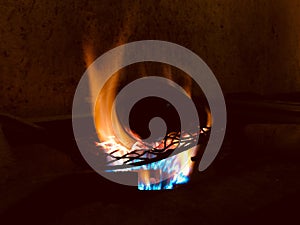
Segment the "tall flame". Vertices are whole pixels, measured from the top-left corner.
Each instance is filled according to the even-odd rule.
[[[101,80],[101,76],[89,76],[89,83],[90,93],[91,99],[97,99],[96,105],[91,105],[94,118],[95,125],[98,136],[101,141],[105,141],[110,140],[112,135],[116,132],[118,133],[117,137],[122,137],[122,139],[117,141],[123,143],[128,147],[134,143],[132,139],[127,134],[120,125],[114,108],[113,107],[113,103],[117,93],[117,90],[120,77],[121,77],[119,73],[117,73],[110,78],[110,86],[105,88],[107,89],[99,94],[96,83],[99,82],[104,82]],[[123,24],[119,33],[117,40],[115,41],[116,45],[120,45],[125,44],[128,40],[134,29],[138,7],[137,2],[134,2],[131,6],[125,7],[129,9],[125,13],[123,20]],[[87,41],[83,43],[84,60],[87,66],[91,65],[96,58],[93,46],[86,37]],[[99,71],[88,70],[93,74],[99,73]],[[90,33],[95,33],[92,29]],[[113,128],[112,124],[114,124],[115,131]]]
[[[118,89],[119,81],[121,77],[119,73],[117,73],[109,79],[109,85],[104,86],[103,91],[99,94],[94,83],[101,82],[101,76],[89,76],[90,94],[92,99],[97,99],[96,104],[95,105],[91,104],[96,129],[100,142],[96,144],[104,151],[107,153],[117,151],[120,156],[140,148],[145,148],[139,139],[138,135],[127,129],[127,133],[120,123],[113,105]],[[132,167],[128,170],[138,172],[139,181],[138,182],[138,188],[142,190],[165,189],[171,189],[176,184],[184,183],[188,181],[189,174],[191,173],[194,164],[191,160],[191,157],[195,155],[198,147],[191,147],[190,149],[171,157],[144,165]],[[116,42],[117,46],[127,42],[134,29],[136,19],[135,16],[138,9],[137,2],[131,7],[127,7],[129,10],[124,14],[123,25]],[[84,57],[87,66],[92,64],[96,57],[92,43],[87,42],[83,43]],[[191,97],[192,80],[188,76],[185,80],[183,87],[189,97]],[[166,78],[172,80],[173,78],[171,67],[172,66],[166,65],[163,68],[163,73]],[[164,173],[170,174],[168,181],[160,179]],[[140,66],[142,75],[146,75],[145,68]],[[111,164],[114,165],[119,165],[121,161],[117,161]],[[91,73],[99,73],[99,71],[88,70]],[[118,172],[118,170],[114,170],[114,172]]]

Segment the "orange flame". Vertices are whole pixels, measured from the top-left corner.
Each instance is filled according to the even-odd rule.
[[[91,99],[97,99],[95,106],[91,104],[92,110],[94,114],[94,120],[96,129],[98,136],[101,141],[106,141],[111,140],[111,136],[116,132],[118,133],[117,137],[122,137],[121,140],[116,139],[117,142],[121,142],[128,147],[134,143],[132,139],[124,131],[122,127],[118,126],[119,124],[117,116],[115,111],[113,108],[113,103],[117,93],[118,84],[120,77],[118,73],[111,77],[109,82],[110,86],[105,88],[107,89],[100,93],[97,92],[99,91],[96,87],[97,82],[104,82],[101,80],[101,76],[89,76],[90,80],[89,81],[90,93]],[[131,35],[135,25],[135,17],[137,14],[138,6],[136,2],[131,6],[127,7],[129,10],[125,14],[123,21],[123,26],[121,26],[121,30],[116,42],[118,46],[119,45],[126,43]],[[87,66],[93,63],[93,62],[96,57],[92,44],[86,41],[83,45],[84,57]],[[96,74],[98,71],[89,70],[91,73]],[[112,124],[116,125],[115,126],[115,130],[113,129]],[[96,32],[90,31],[92,33]]]
[[[90,104],[93,109],[95,126],[100,142],[96,144],[107,153],[111,153],[118,150],[119,157],[133,150],[145,148],[138,135],[121,127],[113,105],[118,89],[120,74],[116,73],[109,79],[109,86],[105,85],[102,92],[98,94],[95,83],[101,82],[101,75],[93,76],[89,76],[90,94],[92,99],[97,99],[95,105]],[[190,149],[177,155],[174,161],[175,165],[171,166],[176,168],[171,175],[177,179],[180,173],[184,176],[189,176],[192,170],[194,164],[190,158],[196,154],[197,148],[192,146]],[[127,7],[131,10],[127,11],[124,18],[124,22],[116,43],[120,45],[128,42],[130,36],[134,28],[136,19],[135,16],[138,9],[137,2],[131,7]],[[146,186],[160,181],[159,178],[161,175],[162,171],[153,170],[153,171],[146,168],[139,168],[139,180]],[[83,43],[84,57],[87,66],[93,63],[93,62],[96,57],[92,44],[87,42]],[[183,87],[189,97],[191,97],[192,87],[192,79],[188,76],[185,80]],[[165,77],[171,80],[173,78],[171,66],[165,64],[163,68],[163,73]],[[141,67],[143,74],[141,75],[145,75],[145,67]],[[113,165],[119,165],[122,161],[116,161]],[[98,73],[98,71],[89,70],[92,73]],[[154,143],[159,148],[161,143]],[[112,124],[114,124],[114,130]]]

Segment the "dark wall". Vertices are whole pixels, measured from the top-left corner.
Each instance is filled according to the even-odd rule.
[[[180,1],[176,0],[146,1],[124,1],[112,0],[77,1],[73,0],[57,1],[43,1],[27,0],[15,2],[1,0],[0,5],[0,97],[1,101],[0,112],[6,112],[25,117],[30,117],[63,114],[70,113],[73,95],[77,84],[85,69],[84,53],[83,49],[91,48],[93,53],[91,60],[121,43],[146,39],[157,39],[171,41],[189,48],[205,60],[217,77],[224,92],[253,92],[261,94],[269,94],[281,92],[295,92],[300,90],[300,2],[296,0],[279,0],[275,1],[267,0],[256,1],[252,0],[245,1],[225,0],[202,0]]]

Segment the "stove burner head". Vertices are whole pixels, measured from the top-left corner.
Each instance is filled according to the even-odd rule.
[[[189,177],[195,163],[190,159],[197,154],[197,145],[195,137],[199,135],[205,137],[209,135],[209,128],[204,128],[199,130],[199,133],[194,133],[186,132],[182,135],[183,139],[180,139],[180,132],[173,132],[169,134],[159,142],[149,145],[145,144],[141,141],[137,141],[132,147],[131,149],[127,149],[116,143],[115,139],[112,137],[109,141],[95,144],[101,149],[99,150],[106,152],[107,158],[107,167],[112,167],[106,171],[113,172],[136,171],[138,174],[138,188],[141,190],[150,190],[173,189],[175,185],[189,182]],[[180,153],[174,156],[169,157],[170,155],[177,147]],[[119,165],[130,165],[131,167],[120,169],[114,169]],[[162,179],[166,177],[170,177],[167,179]]]

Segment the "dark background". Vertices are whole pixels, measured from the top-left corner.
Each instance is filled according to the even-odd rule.
[[[0,135],[0,211],[3,224],[26,222],[41,224],[197,224],[255,223],[259,224],[296,223],[300,189],[299,178],[299,141],[300,127],[299,123],[300,61],[300,2],[296,0],[234,1],[202,0],[180,1],[174,0],[148,1],[85,1],[67,0],[63,1],[25,0],[16,2],[1,0],[0,5],[0,101],[1,124]],[[70,125],[69,116],[71,112],[73,96],[77,85],[88,64],[105,52],[123,43],[146,39],[157,39],[173,42],[190,49],[202,58],[213,71],[224,92],[228,109],[228,128],[224,144],[217,159],[209,169],[202,173],[195,172],[190,183],[173,191],[161,192],[139,192],[132,188],[112,184],[78,164]],[[9,119],[3,114],[9,114],[20,118]]]
[[[225,93],[234,92],[252,92],[260,94],[272,94],[282,92],[299,92],[300,80],[299,72],[300,68],[300,4],[297,0],[253,1],[218,1],[214,0],[188,1],[77,1],[73,0],[57,1],[36,1],[24,0],[17,3],[10,1],[1,1],[1,24],[0,49],[1,59],[0,63],[1,73],[0,81],[1,111],[7,112],[20,116],[32,117],[46,115],[66,114],[70,113],[74,91],[80,78],[85,70],[84,55],[83,50],[84,44],[93,46],[94,59],[108,50],[122,43],[146,39],[156,39],[174,42],[190,49],[200,56],[212,69]]]

